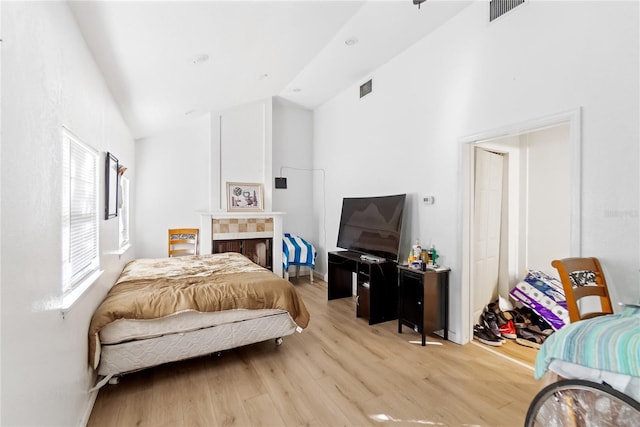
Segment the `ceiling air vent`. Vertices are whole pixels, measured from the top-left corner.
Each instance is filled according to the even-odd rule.
[[[361,98],[368,94],[372,91],[372,80],[367,81],[367,82],[360,86],[360,98]]]
[[[518,6],[524,3],[524,0],[492,0],[489,2],[490,8],[490,21],[494,20]]]

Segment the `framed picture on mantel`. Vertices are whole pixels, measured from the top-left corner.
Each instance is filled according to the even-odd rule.
[[[263,185],[258,183],[249,183],[227,182],[227,211],[263,211]]]

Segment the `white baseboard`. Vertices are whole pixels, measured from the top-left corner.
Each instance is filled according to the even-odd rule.
[[[89,398],[87,402],[87,406],[85,409],[83,416],[81,420],[80,426],[85,427],[88,425],[88,422],[90,418],[91,413],[98,395],[99,390],[89,391]]]

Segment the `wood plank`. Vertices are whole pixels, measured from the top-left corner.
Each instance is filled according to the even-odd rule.
[[[312,321],[305,331],[285,338],[282,346],[276,347],[272,341],[255,344],[214,355],[165,365],[123,376],[119,385],[110,385],[100,390],[88,424],[92,427],[131,425],[150,426],[225,426],[298,425],[323,426],[346,425],[385,425],[427,423],[450,425],[522,425],[529,403],[542,385],[534,380],[532,370],[525,365],[532,362],[530,349],[513,348],[515,357],[521,350],[529,358],[523,367],[476,345],[461,346],[430,335],[429,340],[443,344],[422,346],[408,342],[419,339],[419,335],[407,330],[398,335],[396,320],[369,326],[365,319],[356,318],[354,299],[347,298],[328,301],[326,282],[316,280],[313,284],[304,278],[292,279],[310,311]]]

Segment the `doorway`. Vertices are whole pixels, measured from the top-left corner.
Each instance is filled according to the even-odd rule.
[[[462,226],[462,344],[473,340],[473,328],[485,305],[501,296],[507,297],[510,289],[523,278],[528,268],[541,270],[555,276],[555,270],[549,265],[552,259],[580,255],[580,110],[576,109],[462,139],[462,173],[463,177]]]

